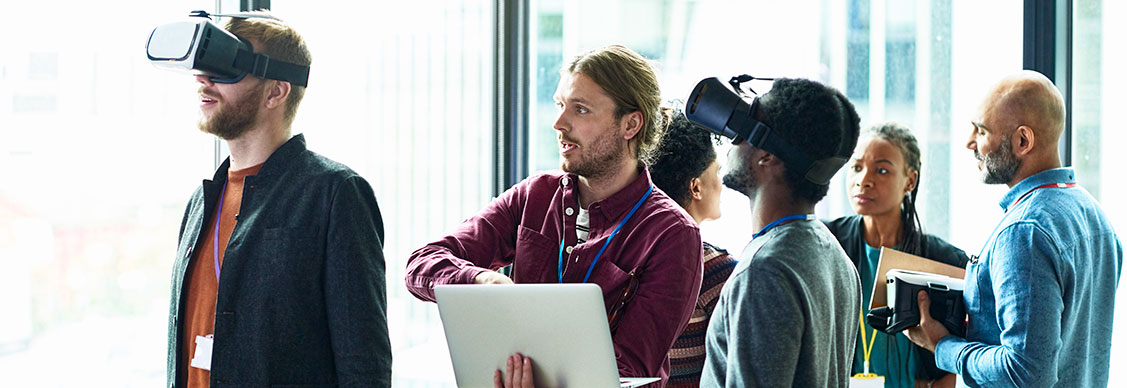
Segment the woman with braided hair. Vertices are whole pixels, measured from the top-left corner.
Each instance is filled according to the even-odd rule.
[[[937,237],[923,233],[916,206],[920,180],[921,156],[917,140],[906,126],[892,121],[873,126],[864,132],[852,162],[846,165],[848,190],[852,206],[857,215],[844,217],[826,223],[856,266],[861,279],[864,302],[870,299],[881,248],[886,247],[963,268],[968,260],[965,252]],[[858,337],[853,369],[855,373],[863,373],[866,358],[870,363],[869,371],[885,378],[885,387],[954,386],[954,376],[936,367],[933,354],[912,344],[903,334],[890,335],[863,326]]]

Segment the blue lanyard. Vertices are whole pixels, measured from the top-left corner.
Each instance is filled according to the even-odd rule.
[[[776,220],[770,223],[764,227],[758,232],[753,235],[753,240],[765,234],[772,229],[780,224],[784,222],[798,220],[815,220],[816,218],[814,214],[797,214],[784,217]]]
[[[214,259],[214,266],[217,283],[218,284],[220,276],[220,266],[218,250],[219,242],[219,234],[220,222],[222,211],[222,206],[224,199],[227,182],[225,181],[217,207],[216,221],[214,231],[214,241],[213,245]]]
[[[626,215],[622,222],[620,222],[608,237],[596,255],[592,263],[589,267],[583,280],[583,284],[587,282],[596,264],[607,247],[609,243],[617,234],[622,227],[632,216],[644,201],[646,200],[653,190],[652,184],[643,196]],[[558,282],[563,284],[563,259],[562,255],[565,241],[561,238],[558,263]]]

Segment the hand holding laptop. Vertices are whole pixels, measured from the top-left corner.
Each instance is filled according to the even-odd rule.
[[[507,359],[506,370],[504,376],[500,370],[496,370],[494,374],[494,384],[495,388],[535,388],[533,381],[532,362],[531,358],[524,357],[519,353],[515,353]]]

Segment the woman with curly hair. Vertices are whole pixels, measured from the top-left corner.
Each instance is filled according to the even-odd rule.
[[[706,131],[695,127],[682,113],[677,113],[668,127],[650,165],[650,174],[655,185],[678,203],[699,224],[704,221],[717,219],[721,215],[719,200],[723,188],[718,174],[719,166],[711,135]],[[698,299],[686,328],[676,340],[669,354],[671,364],[670,377],[667,387],[699,387],[705,356],[705,334],[721,289],[736,264],[735,260],[724,250],[703,242],[703,277]]]

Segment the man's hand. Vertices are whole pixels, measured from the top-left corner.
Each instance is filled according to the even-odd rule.
[[[934,320],[930,315],[930,301],[925,291],[921,290],[918,294],[918,303],[920,310],[920,322],[919,326],[907,329],[904,332],[910,341],[934,353],[939,340],[946,336],[950,335],[949,331],[941,323]]]
[[[534,388],[532,366],[531,358],[523,357],[520,353],[516,353],[507,359],[506,370],[504,376],[500,370],[496,370],[494,374],[494,382],[495,388]]]
[[[494,271],[485,271],[476,276],[474,280],[474,284],[514,284],[514,282],[508,277],[498,272]]]

